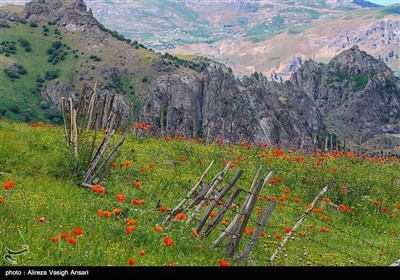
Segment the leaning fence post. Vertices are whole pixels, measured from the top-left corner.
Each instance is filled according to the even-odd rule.
[[[285,238],[281,243],[269,260],[270,262],[274,261],[279,253],[284,247],[286,243],[287,243],[291,236],[302,223],[305,219],[309,212],[313,209],[315,205],[327,191],[329,186],[325,186],[321,191],[314,199],[306,211],[300,217],[289,233],[288,232]]]

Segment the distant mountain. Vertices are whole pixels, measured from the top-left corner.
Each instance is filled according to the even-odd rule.
[[[369,8],[379,8],[384,6],[382,6],[368,1],[360,0],[353,0],[352,3],[358,5],[362,7]]]
[[[161,54],[147,49],[142,45],[106,28],[98,22],[82,0],[70,1],[53,1],[33,0],[24,7],[13,6],[0,8],[0,23],[2,35],[0,46],[0,116],[27,121],[51,119],[54,123],[61,121],[58,111],[61,96],[77,99],[79,89],[85,86],[91,88],[98,79],[98,95],[103,96],[114,93],[116,97],[113,110],[123,112],[125,126],[141,120],[155,125],[155,129],[192,136],[205,137],[208,133],[232,141],[241,140],[274,144],[280,143],[290,147],[313,147],[315,138],[320,145],[330,133],[336,143],[346,141],[347,147],[364,148],[374,152],[384,150],[400,154],[400,81],[383,62],[354,47],[335,56],[326,64],[300,59],[298,69],[287,82],[276,82],[258,72],[238,79],[227,66],[203,57],[189,56],[185,59],[168,54]]]

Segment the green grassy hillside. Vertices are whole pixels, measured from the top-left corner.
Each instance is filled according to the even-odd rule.
[[[115,166],[103,186],[107,191],[101,194],[77,186],[86,167],[86,162],[77,163],[69,154],[61,128],[52,126],[21,124],[3,120],[0,124],[0,215],[1,253],[7,248],[17,251],[28,245],[29,252],[17,257],[17,265],[102,266],[163,266],[167,265],[186,266],[219,266],[222,259],[233,266],[235,261],[225,256],[223,246],[212,249],[212,243],[226,227],[240,208],[257,170],[262,163],[265,167],[262,176],[274,170],[274,179],[261,191],[238,252],[243,250],[259,220],[260,214],[273,199],[277,205],[251,255],[253,261],[249,265],[263,266],[268,265],[386,266],[397,260],[400,243],[400,169],[398,159],[371,158],[350,153],[344,154],[337,152],[333,155],[318,153],[308,155],[275,147],[261,147],[244,144],[231,146],[215,143],[207,144],[181,138],[156,138],[145,135],[138,137],[126,132],[116,135],[116,142],[123,134],[127,137]],[[222,220],[207,238],[195,238],[192,231],[196,221],[184,226],[185,220],[176,220],[168,229],[162,223],[166,216],[183,198],[194,185],[212,160],[217,160],[204,180],[207,184],[223,168],[224,161],[235,158],[237,163],[229,171],[221,186],[229,180],[238,169],[245,171],[237,184],[244,191],[235,201],[239,208],[232,206]],[[286,234],[324,186],[329,186],[329,190],[293,235],[275,262],[269,264],[268,260]],[[155,230],[157,225],[163,226],[163,233]],[[0,265],[11,265],[2,258]],[[144,199],[143,205],[136,202]],[[165,237],[172,239],[172,245]]]

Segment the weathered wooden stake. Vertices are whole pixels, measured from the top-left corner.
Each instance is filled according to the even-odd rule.
[[[284,247],[286,243],[287,243],[291,236],[302,223],[305,219],[310,211],[314,208],[315,205],[327,191],[329,186],[325,186],[315,198],[312,202],[308,208],[299,218],[296,223],[292,228],[290,232],[288,233],[287,234],[285,238],[281,243],[269,260],[270,262],[274,261],[279,253]]]
[[[224,214],[229,208],[233,202],[240,193],[243,190],[241,189],[236,189],[229,198],[224,204],[221,209],[216,215],[213,219],[212,221],[207,227],[201,234],[202,237],[207,237],[211,232],[217,224],[222,218]],[[215,245],[213,246],[218,246],[220,242]],[[222,238],[221,243],[223,240]]]
[[[66,139],[67,145],[69,145],[70,141],[69,135],[70,137],[70,135],[68,131],[67,124],[66,107],[66,102],[65,97],[62,97],[62,101],[61,104],[63,116],[64,124],[65,135]]]
[[[225,196],[238,180],[243,173],[245,171],[241,170],[238,170],[232,178],[230,182],[228,182],[221,192],[219,194],[209,205],[197,224],[196,227],[197,233],[201,230],[209,216],[209,215],[217,204],[219,200],[220,200]]]
[[[204,178],[215,162],[213,159],[198,181],[195,185],[189,192],[185,197],[171,212],[166,218],[163,223],[164,224],[166,224],[173,216],[179,212],[184,204],[196,190],[201,183],[204,179]]]
[[[258,224],[258,226],[256,230],[251,237],[241,255],[239,256],[238,261],[239,264],[243,262],[248,260],[249,256],[250,253],[253,248],[258,240],[259,237],[264,229],[267,222],[274,209],[275,209],[276,203],[275,201],[271,201],[268,207],[263,213]]]

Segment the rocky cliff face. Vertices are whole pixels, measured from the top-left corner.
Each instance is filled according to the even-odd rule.
[[[400,81],[385,64],[362,51],[358,47],[354,47],[337,55],[326,65],[309,61],[296,73],[291,76],[290,83],[304,90],[307,94],[316,104],[323,114],[329,129],[331,131],[342,137],[350,139],[356,143],[361,145],[377,135],[396,135],[400,133]]]
[[[304,92],[297,90],[296,97],[292,93],[293,87],[283,85],[273,82],[268,82],[266,78],[261,75],[246,77],[241,81],[236,80],[228,71],[224,65],[212,61],[203,72],[201,77],[169,74],[153,82],[152,86],[149,90],[142,109],[142,117],[149,122],[156,118],[159,122],[163,119],[163,128],[192,135],[195,128],[196,135],[204,136],[209,129],[211,135],[218,136],[235,141],[240,139],[256,141],[273,144],[278,143],[299,144],[302,139],[309,144],[311,143],[312,135],[318,133],[325,133],[325,127],[323,119],[318,109]],[[283,90],[287,92],[287,100],[279,100],[277,92]],[[308,110],[301,106],[294,106],[298,101],[300,105],[308,104]]]
[[[69,1],[59,0],[34,0],[25,4],[25,10],[24,15],[26,20],[35,22],[39,22],[43,21],[56,23],[62,26],[66,26],[66,28],[72,31],[84,31],[98,26],[98,21],[94,18],[91,10],[87,11],[86,3],[82,0]]]

